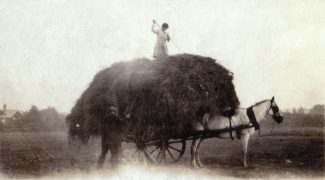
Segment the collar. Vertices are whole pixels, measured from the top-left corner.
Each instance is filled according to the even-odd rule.
[[[253,110],[253,106],[252,106],[248,108],[247,111],[247,115],[249,119],[250,123],[252,123],[252,124],[255,129],[256,130],[260,128],[260,126],[257,121]]]

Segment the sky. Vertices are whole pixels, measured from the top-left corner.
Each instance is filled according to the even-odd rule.
[[[196,54],[215,58],[221,64],[234,73],[234,84],[242,107],[247,107],[258,101],[275,96],[276,101],[280,108],[304,107],[310,108],[315,104],[324,104],[325,100],[325,10],[325,1],[319,0],[249,0],[245,1],[231,0],[206,0],[202,1],[196,0],[142,0],[138,1],[126,0],[34,0],[27,1],[16,0],[0,0],[0,105],[6,103],[9,109],[27,110],[33,105],[43,108],[50,106],[57,108],[60,112],[69,112],[81,94],[88,86],[97,72],[108,67],[114,62],[130,60],[141,57],[152,58],[156,37],[151,31],[152,20],[154,19],[159,23],[167,22],[170,27],[168,31],[173,42],[168,44],[170,55],[182,53]]]

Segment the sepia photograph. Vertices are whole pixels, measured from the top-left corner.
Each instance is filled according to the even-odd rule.
[[[136,0],[0,0],[0,179],[113,179],[119,180],[274,179],[325,179],[325,0]]]

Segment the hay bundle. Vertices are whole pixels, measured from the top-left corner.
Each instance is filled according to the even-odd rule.
[[[109,68],[105,69],[97,74],[87,90],[83,94],[77,102],[67,119],[70,124],[80,123],[80,129],[88,135],[96,134],[100,131],[101,123],[106,122],[120,121],[126,124],[128,135],[133,135],[150,138],[160,133],[167,133],[176,136],[183,134],[194,121],[200,120],[201,116],[206,112],[221,114],[228,110],[232,110],[236,109],[239,103],[232,81],[233,77],[229,71],[217,63],[211,58],[185,54],[167,57],[169,58],[162,60],[151,61],[147,59],[140,59],[129,62],[116,63]],[[112,109],[116,108],[117,118],[109,118]],[[70,133],[74,130],[70,128]]]

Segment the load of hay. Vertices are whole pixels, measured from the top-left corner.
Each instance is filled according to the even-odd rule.
[[[216,62],[212,58],[186,54],[170,56],[165,59],[152,61],[147,59],[138,59],[133,61],[117,63],[108,68],[103,70],[97,74],[92,82],[76,103],[67,119],[70,126],[70,134],[74,131],[71,125],[78,124],[79,130],[88,136],[100,133],[101,127],[103,123],[117,123],[121,122],[126,125],[124,130],[126,135],[136,137],[145,137],[148,139],[159,136],[179,137],[189,132],[192,123],[199,120],[205,112],[217,114],[222,114],[226,112],[230,112],[238,107],[239,103],[232,81],[232,73]],[[112,118],[112,110],[116,118]]]

